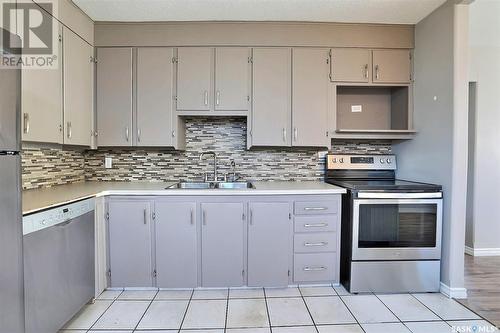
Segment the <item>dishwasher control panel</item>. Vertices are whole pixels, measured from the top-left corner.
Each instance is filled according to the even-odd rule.
[[[95,209],[95,200],[92,198],[53,208],[23,216],[23,236],[58,224],[63,223],[92,211]]]

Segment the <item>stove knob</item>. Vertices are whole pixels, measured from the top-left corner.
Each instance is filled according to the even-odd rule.
[[[387,160],[388,165],[389,164],[393,163],[392,162],[392,161],[389,157]]]
[[[344,163],[344,159],[342,158],[339,159],[340,163]]]
[[[385,160],[384,159],[380,159],[380,163],[383,164],[385,163]]]

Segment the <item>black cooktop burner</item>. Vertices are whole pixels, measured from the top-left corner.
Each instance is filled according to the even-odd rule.
[[[372,180],[368,179],[336,179],[328,178],[325,182],[356,191],[376,191],[393,192],[397,191],[412,192],[438,192],[442,190],[442,186],[432,184],[393,179],[376,179]]]

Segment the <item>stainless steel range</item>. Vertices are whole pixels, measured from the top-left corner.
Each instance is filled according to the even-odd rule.
[[[351,292],[432,292],[439,291],[440,283],[441,238],[442,230],[442,187],[437,185],[395,179],[396,155],[344,155],[328,154],[326,164],[326,182],[346,188],[348,192],[343,195],[342,206],[341,282]]]

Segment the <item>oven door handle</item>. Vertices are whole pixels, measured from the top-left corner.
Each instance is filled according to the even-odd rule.
[[[425,199],[438,198],[442,198],[442,192],[437,192],[415,193],[402,193],[400,192],[396,193],[386,192],[359,192],[357,195],[358,198],[363,199]]]

